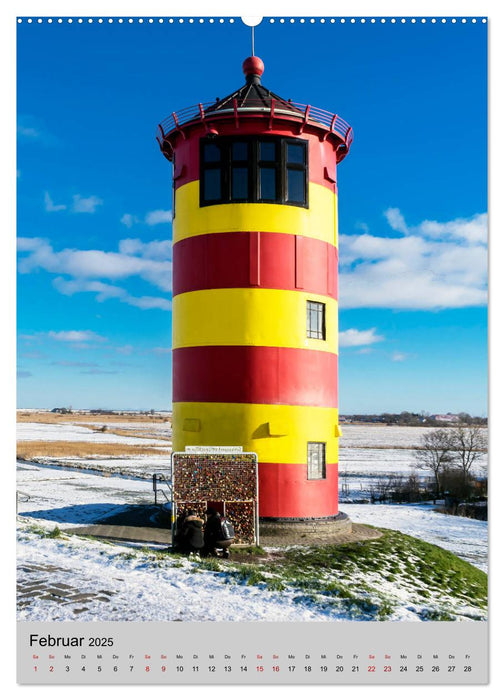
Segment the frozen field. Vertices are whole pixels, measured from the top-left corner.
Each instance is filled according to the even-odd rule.
[[[37,423],[17,423],[17,441],[57,441],[80,442],[93,442],[106,444],[158,446],[167,447],[166,440],[147,437],[117,435],[113,431],[120,428],[121,424],[109,424],[107,431],[98,430],[104,423],[94,425],[90,424],[90,428],[68,423],[55,424]],[[144,433],[143,425],[133,424],[136,431]],[[127,429],[133,430],[132,424],[126,424]],[[166,435],[169,429],[165,427],[164,431]],[[152,429],[152,425],[148,426],[149,433]],[[158,435],[162,433],[158,430]]]
[[[413,471],[418,452],[425,434],[437,429],[416,427],[342,425],[343,435],[340,440],[339,461],[340,499],[343,504],[358,500],[369,499],[370,491],[375,490],[379,480],[392,475],[400,475],[407,477]],[[487,465],[487,453],[476,464],[474,473],[482,475]],[[420,478],[429,476],[428,472],[416,470]]]

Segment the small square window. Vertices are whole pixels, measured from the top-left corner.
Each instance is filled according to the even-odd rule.
[[[310,338],[325,340],[326,335],[325,322],[325,304],[323,303],[308,301],[307,304],[307,337]]]
[[[309,442],[307,446],[307,476],[308,480],[322,479],[326,479],[326,447],[325,443],[313,442]]]

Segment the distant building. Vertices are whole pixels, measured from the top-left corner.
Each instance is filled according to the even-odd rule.
[[[458,416],[450,413],[446,414],[438,414],[433,416],[434,419],[439,422],[452,423],[458,423],[460,419],[459,418]]]

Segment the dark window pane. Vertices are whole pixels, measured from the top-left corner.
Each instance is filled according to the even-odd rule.
[[[304,145],[288,143],[287,146],[287,162],[295,164],[304,164],[305,149]]]
[[[287,202],[305,202],[305,175],[304,170],[299,170],[287,169]]]
[[[270,161],[274,162],[276,159],[276,144],[273,142],[260,142],[260,148],[259,159],[262,161]]]
[[[217,144],[212,143],[208,143],[204,145],[204,160],[206,163],[213,162],[217,162],[221,160],[221,151]]]
[[[248,144],[245,142],[236,142],[232,144],[232,156],[233,160],[240,160],[244,161],[248,160]]]
[[[232,200],[241,199],[248,199],[248,169],[240,167],[232,167]]]
[[[260,191],[259,200],[276,200],[277,197],[276,192],[276,168],[262,167],[260,169]]]
[[[222,199],[221,188],[221,172],[219,168],[213,168],[204,170],[204,201],[213,201]]]

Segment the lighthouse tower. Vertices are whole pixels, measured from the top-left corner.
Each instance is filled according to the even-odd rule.
[[[254,55],[243,62],[245,85],[224,99],[175,112],[160,124],[158,139],[162,152],[173,165],[173,449],[180,452],[187,445],[236,445],[259,456],[259,513],[262,518],[294,519],[329,518],[338,515],[338,400],[337,201],[336,166],[348,154],[353,130],[336,114],[281,98],[260,84],[265,65]]]

